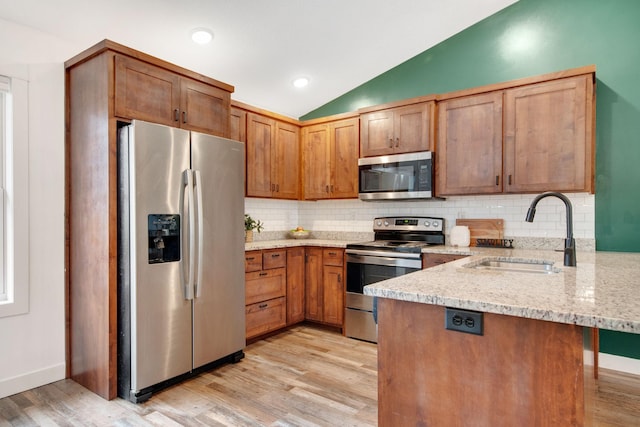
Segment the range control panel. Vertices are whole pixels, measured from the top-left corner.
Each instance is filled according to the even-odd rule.
[[[373,231],[383,231],[387,230],[392,231],[431,231],[442,232],[444,229],[444,219],[435,217],[382,217],[378,218],[374,218]]]

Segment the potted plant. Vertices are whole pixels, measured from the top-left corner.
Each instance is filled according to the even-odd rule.
[[[253,231],[261,232],[263,228],[263,223],[259,220],[255,220],[249,215],[245,213],[245,242],[249,242],[253,241]]]

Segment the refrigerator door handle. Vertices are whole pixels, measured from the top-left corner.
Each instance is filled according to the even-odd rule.
[[[195,258],[195,215],[194,204],[193,181],[193,175],[191,170],[188,169],[183,172],[183,199],[185,192],[187,197],[188,231],[188,249],[187,253],[188,257],[188,268],[186,281],[183,274],[184,287],[183,285],[183,293],[186,300],[193,300],[194,282]],[[181,209],[184,209],[184,203],[181,204]],[[184,250],[183,253],[183,259],[182,263],[184,263]],[[184,211],[181,216],[184,218]]]
[[[194,170],[194,184],[196,192],[197,220],[197,239],[198,243],[197,254],[197,272],[195,284],[195,297],[197,298],[201,296],[202,286],[203,256],[203,250],[204,244],[203,239],[204,235],[203,230],[203,217],[204,219],[203,211],[202,188],[203,185],[200,170]]]

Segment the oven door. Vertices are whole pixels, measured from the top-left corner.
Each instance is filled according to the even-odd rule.
[[[400,258],[397,253],[381,253],[377,255],[372,255],[372,251],[347,250],[347,285],[345,315],[345,336],[372,342],[377,342],[377,327],[373,314],[374,297],[363,294],[363,288],[367,285],[420,270],[422,265],[420,255],[415,253],[413,258]]]
[[[380,255],[371,255],[374,251],[359,251],[355,250],[351,251],[347,250],[346,258],[347,266],[347,292],[353,293],[362,294],[364,286],[384,280],[396,277],[413,272],[418,271],[422,268],[422,264],[420,254],[414,254],[417,256],[410,258],[398,257],[396,253],[380,253]]]

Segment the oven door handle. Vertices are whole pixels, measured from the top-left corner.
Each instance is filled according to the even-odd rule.
[[[421,259],[421,253],[400,252],[384,251],[369,250],[357,249],[347,249],[346,254],[347,256],[351,255],[376,257],[391,258],[414,259]]]
[[[367,255],[348,253],[346,256],[346,263],[376,265],[396,267],[403,267],[417,269],[422,269],[422,262],[420,258],[400,258]]]

